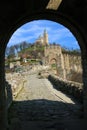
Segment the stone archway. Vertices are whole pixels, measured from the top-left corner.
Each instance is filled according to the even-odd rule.
[[[44,54],[45,52],[44,56],[45,54],[45,63],[51,65],[51,62],[54,60],[55,61],[55,65],[52,66],[51,66],[53,69],[53,66],[56,66],[54,67],[56,70],[56,74],[61,77],[65,79],[65,75],[64,66],[64,62],[62,52],[62,47],[61,49],[60,45],[48,45],[50,46],[46,46],[45,49]],[[59,70],[59,71],[58,72],[58,70]]]
[[[53,57],[50,61],[51,66],[52,64],[56,64],[57,60],[54,58]]]
[[[58,75],[57,63],[57,59],[56,58],[52,58],[50,61],[50,64],[54,74]]]
[[[84,115],[87,119],[87,72],[85,71],[87,68],[87,61],[86,56],[87,58],[87,52],[86,48],[85,43],[86,42],[85,35],[82,31],[80,27],[72,20],[71,21],[71,17],[69,20],[69,17],[66,17],[57,13],[54,11],[46,11],[44,12],[39,12],[35,14],[35,12],[32,16],[29,14],[21,18],[16,23],[15,21],[14,26],[11,26],[6,33],[6,35],[3,35],[2,39],[3,41],[1,45],[1,48],[3,44],[4,45],[2,51],[0,52],[1,58],[0,56],[1,70],[0,68],[1,79],[0,79],[2,86],[0,91],[1,91],[2,102],[0,108],[2,105],[2,112],[0,113],[2,116],[1,115],[0,120],[3,126],[4,126],[4,123],[6,126],[6,107],[5,100],[6,102],[5,95],[5,78],[4,74],[5,76],[4,65],[4,61],[5,49],[8,41],[16,29],[17,29],[25,23],[29,22],[33,20],[44,19],[50,20],[61,23],[62,24],[68,28],[75,36],[76,37],[81,48],[82,56],[83,73],[84,90]]]

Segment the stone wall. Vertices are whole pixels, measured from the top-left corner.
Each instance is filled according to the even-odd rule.
[[[6,93],[7,97],[6,95],[7,99],[7,106],[9,109],[9,107],[14,99],[16,98],[18,94],[24,86],[26,81],[26,79],[25,74],[15,73],[14,74],[8,73],[10,74],[6,74],[6,80],[5,84],[6,88]]]
[[[45,58],[45,62],[46,64],[50,64],[52,60],[53,59],[57,59],[57,58],[61,53],[61,47],[58,45],[48,45],[50,46],[45,46],[44,53]],[[60,61],[59,62],[60,64]]]
[[[54,86],[54,88],[63,92],[66,94],[67,94],[75,98],[79,101],[82,102],[83,100],[83,84],[78,83],[65,80],[63,80],[63,79],[58,77],[54,75],[49,75],[48,78]]]
[[[82,69],[82,65],[81,61],[82,63],[81,56],[76,54],[71,54],[63,53],[64,67],[65,72],[66,76],[66,79],[72,81],[74,81],[82,83],[82,72],[83,74]]]
[[[73,75],[77,73],[81,75],[80,78],[82,75],[82,66],[81,62],[82,62],[80,54],[75,54],[67,52],[69,51],[65,52],[67,51],[62,51],[62,50],[61,46],[57,45],[48,45],[50,46],[46,46],[44,52],[45,60],[45,64],[51,65],[53,60],[55,60],[56,67],[57,71],[57,75],[62,78],[69,80],[73,80],[71,79]],[[81,80],[82,82],[82,79]]]

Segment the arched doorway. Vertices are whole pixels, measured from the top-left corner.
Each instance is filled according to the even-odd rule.
[[[2,42],[6,45],[4,46],[6,47],[8,41],[16,29],[17,29],[24,24],[24,23],[29,22],[33,20],[40,19],[45,19],[50,20],[61,23],[62,24],[68,28],[69,28],[72,33],[74,34],[78,41],[79,45],[81,49],[82,58],[83,72],[83,77],[84,89],[87,90],[86,85],[87,85],[86,81],[87,77],[87,72],[85,71],[86,69],[87,64],[86,59],[86,51],[85,47],[86,49],[84,42],[85,42],[84,37],[81,30],[76,23],[68,18],[62,15],[56,13],[52,11],[48,11],[44,12],[39,12],[38,14],[34,14],[33,16],[28,15],[23,17],[18,21],[9,29],[7,33],[8,35],[5,36],[5,40]],[[4,61],[4,55],[5,49],[4,47],[3,49],[4,51],[2,53],[2,64],[1,66],[2,70],[1,74],[3,75],[2,77],[3,82],[5,79],[4,78],[4,76],[3,74],[5,74],[4,69],[4,65],[3,67]],[[84,113],[85,117],[87,117],[87,113],[86,108],[87,101],[85,99],[84,101]],[[86,90],[84,94],[84,100],[87,96],[86,95]],[[4,82],[1,83],[4,84],[1,86],[5,86]],[[5,102],[5,97],[4,100],[1,101]],[[3,116],[4,114],[4,113],[3,111]],[[4,109],[5,112],[6,110]]]
[[[51,67],[54,72],[52,72],[56,75],[58,75],[57,62],[58,61],[54,58],[53,57],[50,61],[50,63]]]

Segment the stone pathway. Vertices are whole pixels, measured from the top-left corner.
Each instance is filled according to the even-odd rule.
[[[20,127],[21,129],[22,130],[30,130],[28,129],[35,130],[50,130],[68,130],[63,126],[64,125],[60,123],[56,125],[52,124],[52,121],[56,120],[58,121],[62,121],[67,119],[69,120],[73,119],[77,119],[79,118],[79,114],[80,105],[74,102],[69,98],[65,95],[58,91],[54,90],[50,82],[46,79],[44,79],[38,78],[38,75],[34,74],[33,75],[29,75],[27,78],[27,82],[25,87],[22,90],[13,103],[10,109],[9,110],[8,115],[10,126],[10,130],[19,130]],[[38,122],[43,122],[43,123],[40,123],[39,124]],[[34,122],[37,122],[35,123]]]

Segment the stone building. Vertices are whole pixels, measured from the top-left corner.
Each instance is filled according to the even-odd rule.
[[[40,45],[45,46],[49,44],[48,39],[48,34],[46,30],[46,28],[43,33],[43,36],[40,35],[36,41],[35,42],[36,45]]]
[[[55,63],[56,64],[56,68],[57,72],[56,72],[58,76],[65,79],[69,79],[70,81],[70,79],[72,75],[72,74],[76,74],[78,73],[82,74],[82,69],[81,60],[81,56],[77,54],[75,54],[69,53],[65,51],[66,52],[63,52],[61,46],[59,45],[48,45],[50,46],[46,46],[44,52],[45,60],[45,64],[51,65]]]
[[[72,74],[77,74],[77,73],[82,75],[82,70],[81,59],[81,55],[73,54],[69,53],[66,51],[62,51],[62,49],[60,45],[53,45],[49,44],[48,38],[48,34],[46,30],[44,30],[43,35],[43,36],[40,35],[38,39],[35,41],[35,45],[40,45],[45,46],[44,53],[44,55],[43,60],[46,65],[48,64],[50,65],[55,64],[56,66],[56,71],[55,73],[59,76],[65,79],[71,80]]]

